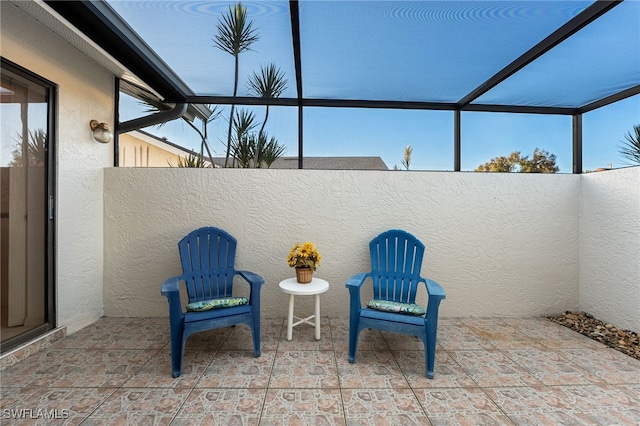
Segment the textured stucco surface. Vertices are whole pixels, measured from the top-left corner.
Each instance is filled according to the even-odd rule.
[[[580,305],[582,309],[603,320],[625,329],[640,331],[640,167],[627,168],[583,175],[581,187],[581,225],[580,246],[581,252]]]
[[[114,109],[113,105],[114,77],[90,60],[8,2],[1,2],[1,53],[3,57],[58,85],[57,137],[55,143],[57,163],[56,174],[56,213],[57,248],[56,281],[57,326],[67,326],[70,333],[97,320],[103,313],[103,168],[113,164],[113,144],[98,144],[92,140],[89,127],[90,120],[95,119],[106,122],[113,128]]]
[[[316,276],[329,280],[331,287],[322,297],[323,315],[348,316],[348,295],[344,284],[351,274],[369,271],[368,242],[378,233],[391,228],[400,228],[415,234],[427,247],[422,276],[437,280],[445,289],[448,297],[441,305],[442,316],[527,316],[548,314],[579,307],[579,175],[486,174],[433,172],[274,170],[210,169],[105,169],[105,315],[110,316],[167,316],[166,300],[160,295],[160,285],[166,278],[181,273],[176,242],[194,228],[210,225],[224,228],[239,240],[237,268],[252,270],[266,279],[262,300],[263,316],[286,316],[286,297],[278,290],[278,281],[293,275],[285,261],[286,255],[295,242],[314,241],[324,258]],[[302,299],[299,306],[311,309],[311,301]]]

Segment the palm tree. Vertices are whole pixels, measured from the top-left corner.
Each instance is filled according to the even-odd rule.
[[[240,108],[233,119],[233,128],[235,132],[231,142],[231,155],[233,159],[232,167],[247,168],[261,168],[264,163],[268,169],[275,160],[283,155],[286,151],[286,147],[279,144],[275,137],[269,138],[265,132],[256,133],[251,131],[257,126],[254,113]]]
[[[184,157],[178,157],[177,164],[177,168],[208,168],[213,166],[205,163],[202,156],[198,156],[191,153]],[[169,166],[173,168],[173,166],[169,161]]]
[[[279,144],[275,136],[268,139],[268,135],[264,133],[260,134],[252,133],[242,133],[233,143],[234,167],[245,168],[262,168],[263,164],[269,169],[274,161],[283,155],[286,150],[285,146]]]
[[[248,138],[250,131],[256,127],[255,118],[255,114],[251,111],[247,111],[243,109],[239,109],[231,121],[232,127],[235,133],[229,140],[230,154],[233,158],[231,167],[235,167],[237,162],[240,167],[249,167],[250,159],[253,158],[253,150],[252,139]],[[224,167],[228,167],[227,162]]]
[[[631,165],[640,165],[640,124],[634,126],[633,134],[630,130],[625,136],[626,141],[623,146],[619,147],[619,151],[622,156],[629,160],[624,163]]]
[[[262,160],[266,165],[269,169],[273,163],[286,152],[286,146],[280,145],[275,137],[271,137],[267,143],[266,141],[268,137],[265,133],[261,133],[259,137],[264,139],[262,155]]]
[[[278,98],[287,88],[287,84],[288,82],[284,74],[278,66],[277,68],[274,62],[265,67],[261,67],[260,75],[254,72],[249,79],[248,87],[250,92],[259,97],[264,98]],[[266,105],[266,110],[265,117],[258,135],[262,135],[269,115],[269,105]]]
[[[406,170],[409,170],[410,163],[411,161],[411,157],[413,150],[414,149],[410,146],[412,145],[407,145],[404,150],[404,157],[402,161],[401,161]]]
[[[232,8],[230,5],[228,14],[224,14],[218,22],[217,28],[218,32],[214,40],[215,46],[223,51],[233,55],[235,60],[233,97],[237,97],[237,93],[239,74],[239,57],[240,53],[250,50],[251,45],[259,38],[253,27],[253,22],[247,19],[247,9],[239,2]],[[229,119],[229,123],[227,141],[227,148],[225,162],[226,168],[230,156],[232,132],[232,124],[235,111],[235,104],[232,104]]]
[[[28,139],[25,144],[22,140],[22,138],[19,134],[17,138],[16,148],[12,152],[13,158],[9,164],[12,167],[44,167],[46,160],[47,142],[48,140],[46,132],[42,129],[36,129],[28,131]]]

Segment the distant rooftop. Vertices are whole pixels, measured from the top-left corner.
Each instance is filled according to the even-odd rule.
[[[339,170],[389,170],[387,166],[381,157],[369,156],[371,157],[304,157],[303,161],[304,169]],[[298,169],[298,157],[281,157],[272,164],[270,168],[275,169]]]
[[[371,157],[304,157],[303,161],[304,169],[327,170],[390,170],[381,157],[369,156]],[[270,169],[298,169],[298,157],[281,157],[271,165]],[[225,158],[214,158],[215,165],[221,167],[224,165]]]

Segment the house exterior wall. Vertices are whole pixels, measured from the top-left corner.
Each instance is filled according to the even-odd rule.
[[[287,298],[278,289],[278,281],[294,275],[284,259],[295,242],[314,241],[324,258],[315,275],[330,282],[330,290],[322,296],[322,315],[348,316],[348,294],[344,283],[353,274],[370,270],[368,243],[378,232],[397,227],[415,234],[427,247],[422,275],[440,282],[448,296],[441,306],[442,316],[526,316],[552,314],[579,307],[579,175],[449,173],[445,172],[283,170],[263,169],[109,169],[105,170],[105,315],[110,316],[167,316],[167,300],[159,294],[162,281],[181,272],[176,243],[190,231],[202,226],[219,226],[238,239],[237,268],[255,271],[267,279],[262,296],[262,310],[264,317],[285,317]],[[311,309],[311,300],[300,299],[301,309]]]
[[[119,163],[120,167],[177,167],[179,160],[188,156],[188,152],[177,153],[171,152],[154,145],[130,134],[121,134],[119,137]]]
[[[103,313],[103,168],[113,164],[113,144],[99,144],[92,140],[89,123],[92,118],[107,123],[113,128],[114,116],[114,79],[112,75],[90,60],[8,2],[1,2],[1,37],[0,52],[3,57],[49,80],[58,85],[57,136],[55,143],[57,164],[56,171],[56,234],[57,260],[56,264],[57,282],[56,298],[58,326],[67,326],[68,331],[72,332],[97,320]]]
[[[601,319],[624,329],[640,331],[640,166],[583,175],[581,188],[580,275],[580,305],[583,310]]]

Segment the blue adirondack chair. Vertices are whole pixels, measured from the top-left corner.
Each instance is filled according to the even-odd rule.
[[[388,230],[375,238],[369,243],[372,272],[356,274],[349,279],[346,284],[350,294],[349,363],[355,362],[358,339],[361,330],[368,328],[417,336],[424,343],[426,376],[431,379],[434,375],[435,353],[439,303],[446,297],[442,287],[434,281],[421,277],[420,273],[425,247],[418,239],[409,233],[401,230]],[[428,294],[428,304],[426,309],[414,303],[420,283],[424,283]],[[373,299],[363,308],[361,300],[361,289],[366,281],[373,284]]]
[[[185,344],[189,336],[197,332],[245,323],[251,328],[255,356],[260,357],[260,292],[264,279],[253,272],[234,270],[237,240],[228,233],[215,227],[203,227],[188,234],[178,244],[183,271],[182,275],[170,278],[163,283],[162,292],[168,299],[170,324],[172,369],[173,377],[179,377],[181,373]],[[248,298],[232,296],[235,275],[242,277],[250,286]],[[180,282],[185,282],[188,299],[187,310],[183,311],[180,295]]]

